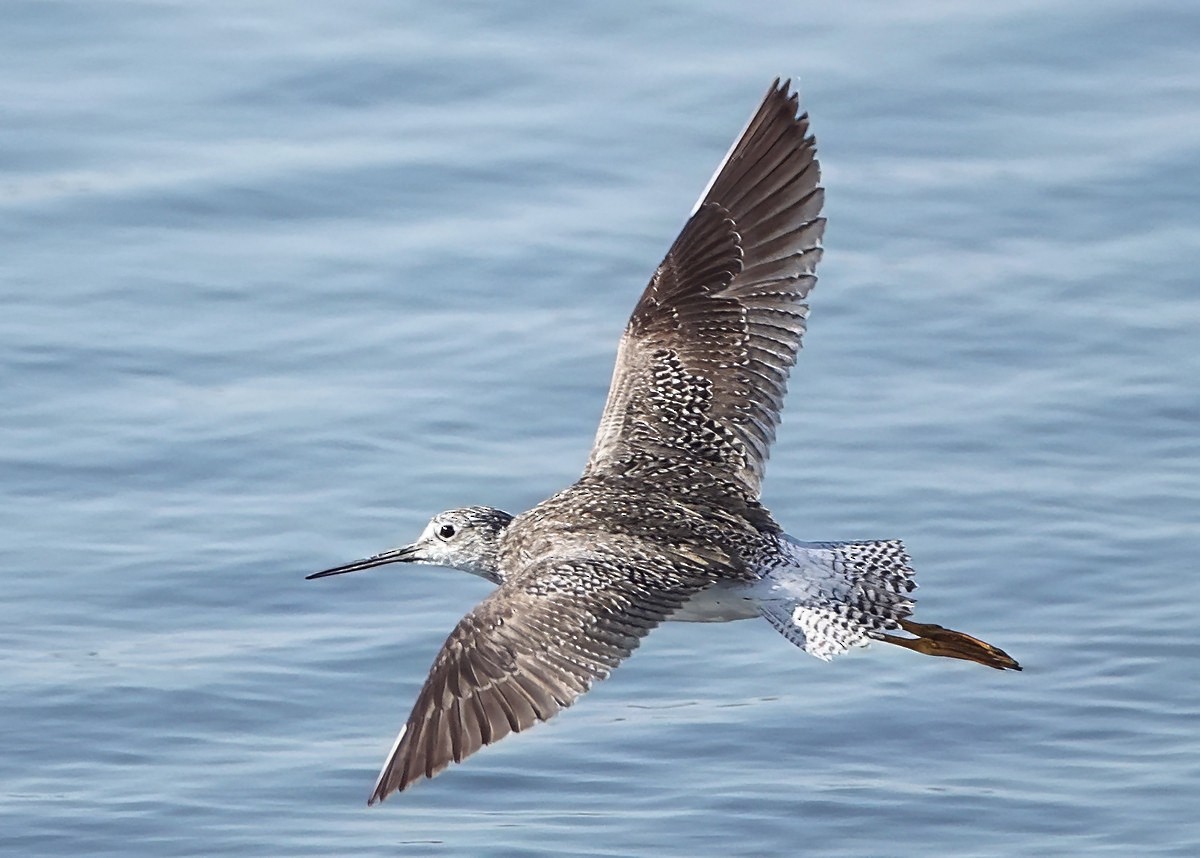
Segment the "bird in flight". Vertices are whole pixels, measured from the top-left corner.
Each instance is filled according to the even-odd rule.
[[[826,661],[854,646],[880,641],[928,655],[964,659],[994,668],[1021,670],[1004,651],[964,633],[912,620],[914,572],[900,540],[805,542],[787,535],[759,500],[765,465],[778,426],[789,373],[801,346],[825,222],[815,141],[789,83],[776,80],[720,164],[636,305],[620,342],[611,386],[590,457],[579,480],[518,517],[490,507],[457,508],[436,515],[414,543],[308,576],[316,579],[394,563],[432,564],[472,572],[499,586],[460,621],[443,645],[384,765],[368,803],[373,804],[505,737],[552,718],[620,664],[650,630],[664,620],[725,621],[762,617],[798,647]]]

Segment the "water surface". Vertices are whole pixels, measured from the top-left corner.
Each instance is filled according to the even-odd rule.
[[[587,8],[358,2],[313,10],[288,3],[14,2],[0,31],[0,480],[0,563],[5,571],[5,621],[0,624],[0,851],[23,855],[753,855],[1193,855],[1200,848],[1196,532],[1200,479],[1196,188],[1200,186],[1200,16],[1172,3],[828,4],[611,4]],[[303,574],[411,539],[435,510],[481,502],[519,511],[576,478],[589,450],[623,320],[720,156],[775,74],[799,76],[820,144],[828,194],[827,255],[764,498],[799,538],[904,537],[920,572],[920,615],[1001,644],[1027,666],[1019,675],[875,648],[826,665],[804,656],[764,624],[666,626],[572,711],[368,812],[362,803],[443,637],[489,587],[458,572],[397,569],[312,583]]]

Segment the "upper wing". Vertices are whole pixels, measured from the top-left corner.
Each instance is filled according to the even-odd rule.
[[[381,772],[369,805],[426,777],[432,777],[452,762],[459,762],[484,746],[552,717],[603,678],[637,647],[641,638],[711,580],[700,572],[692,576],[665,574],[652,565],[620,568],[588,558],[557,559],[537,564],[503,584],[460,621],[443,646]]]
[[[790,370],[801,344],[808,307],[803,301],[814,284],[825,220],[819,216],[823,201],[814,137],[809,135],[807,114],[797,115],[798,97],[777,81],[714,175],[690,218],[642,294],[622,338],[607,403],[585,473],[621,472],[658,460],[692,463],[735,481],[749,498],[758,498],[766,458],[775,435]]]

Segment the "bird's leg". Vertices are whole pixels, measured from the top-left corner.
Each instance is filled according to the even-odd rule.
[[[934,624],[925,624],[900,619],[901,629],[917,637],[907,638],[886,634],[879,635],[883,641],[931,656],[956,658],[976,662],[993,668],[1021,670],[1020,665],[1002,650],[969,635]]]

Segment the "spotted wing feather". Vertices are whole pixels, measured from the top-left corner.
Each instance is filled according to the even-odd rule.
[[[421,779],[432,777],[452,762],[460,762],[483,747],[554,716],[609,673],[638,646],[640,639],[710,580],[704,576],[665,575],[656,568],[618,567],[610,563],[575,559],[534,564],[518,576],[508,580],[461,620],[444,644],[380,774],[370,805]]]
[[[775,437],[790,369],[800,348],[808,308],[804,301],[815,282],[825,220],[820,217],[823,198],[814,139],[809,133],[807,114],[797,114],[798,98],[777,81],[718,169],[689,220],[653,276],[631,316],[620,345],[609,396],[585,474],[624,472],[644,467],[647,461],[674,461],[720,475],[752,500],[758,497],[769,448]]]

